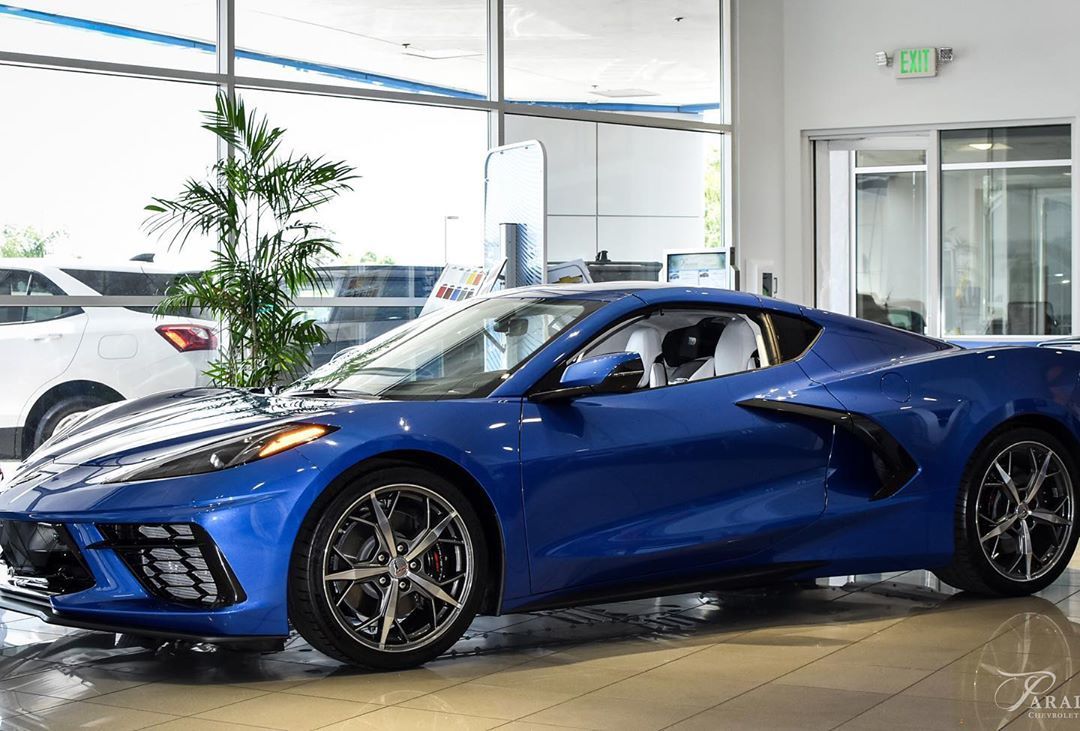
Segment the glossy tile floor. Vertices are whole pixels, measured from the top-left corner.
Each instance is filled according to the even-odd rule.
[[[956,596],[924,571],[835,579],[808,588],[667,597],[663,599],[479,620],[448,656],[421,669],[395,674],[368,674],[340,666],[293,639],[284,652],[256,656],[198,647],[142,647],[128,637],[59,629],[13,613],[0,614],[0,728],[7,729],[343,729],[662,729],[825,729],[1080,728],[1076,704],[1080,690],[1080,568],[1076,561],[1066,575],[1039,597],[989,601]],[[1029,711],[1033,697],[1045,710],[1052,700],[1056,710]]]

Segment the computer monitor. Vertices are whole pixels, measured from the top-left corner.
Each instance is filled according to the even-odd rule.
[[[665,262],[666,280],[671,283],[688,284],[694,286],[704,286],[728,289],[733,288],[732,273],[727,249],[697,249],[695,250],[670,250],[665,252]]]

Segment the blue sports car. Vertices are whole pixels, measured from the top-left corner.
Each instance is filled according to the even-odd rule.
[[[701,589],[744,586],[854,573],[929,568],[954,587],[989,595],[1026,595],[1054,581],[1073,554],[1080,416],[1080,354],[1058,346],[967,350],[897,329],[742,293],[636,283],[545,287],[506,291],[419,319],[338,357],[277,394],[221,389],[186,390],[110,405],[71,418],[11,476],[0,496],[0,545],[7,568],[0,604],[63,625],[226,643],[273,644],[295,629],[318,650],[344,661],[382,670],[415,666],[445,652],[478,613],[496,614]]]

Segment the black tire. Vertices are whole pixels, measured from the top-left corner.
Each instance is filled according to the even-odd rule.
[[[489,558],[483,527],[468,499],[453,483],[427,470],[409,466],[383,468],[358,477],[312,507],[300,530],[292,554],[288,587],[289,616],[293,626],[312,647],[337,660],[375,670],[397,670],[419,666],[440,656],[459,639],[476,615],[484,592]],[[343,582],[335,582],[333,589],[325,578],[328,561],[335,561],[332,550],[348,530],[345,518],[373,500],[372,495],[384,491],[395,491],[398,487],[419,489],[436,495],[455,511],[461,523],[455,523],[463,547],[448,549],[459,557],[471,552],[472,579],[463,584],[458,597],[459,607],[438,603],[431,596],[420,592],[418,583],[410,585],[412,593],[400,595],[403,602],[413,596],[413,611],[420,611],[420,602],[428,600],[431,614],[445,610],[451,611],[437,631],[433,620],[431,636],[420,646],[408,650],[408,634],[404,634],[405,641],[401,648],[388,650],[370,646],[378,637],[360,639],[361,631],[345,629],[346,620],[332,606],[330,595]],[[437,551],[442,555],[443,547],[435,547],[418,559],[424,571],[415,572],[428,580],[434,576],[428,571],[432,554]],[[359,581],[357,591],[373,593],[389,591],[366,579],[368,586]],[[351,557],[357,560],[354,566],[376,564],[375,553],[366,553],[365,561],[360,561],[361,551],[357,550]],[[394,536],[403,536],[409,546],[407,531],[394,527]],[[396,501],[387,515],[391,523],[401,518],[395,517]],[[407,584],[417,579],[412,571],[402,581]],[[336,596],[353,591],[353,584]],[[410,614],[396,619],[407,622]],[[380,544],[365,551],[378,551]],[[399,580],[386,576],[393,585]],[[416,545],[421,532],[410,545]],[[402,604],[395,598],[395,608]],[[384,625],[385,615],[377,626]],[[345,601],[347,613],[351,603]]]
[[[1076,460],[1069,448],[1053,435],[1043,430],[1029,427],[1007,428],[992,436],[978,448],[968,463],[959,486],[955,515],[955,553],[952,565],[933,571],[941,580],[958,589],[986,596],[1024,596],[1040,591],[1057,579],[1067,566],[1076,548],[1078,533],[1075,524],[1078,485],[1080,481]],[[1067,496],[1070,502],[1070,524],[1060,540],[1052,545],[1063,547],[1046,550],[1047,562],[1032,579],[1007,575],[1005,568],[995,564],[983,549],[980,537],[979,511],[980,489],[989,478],[996,462],[1011,450],[1032,449],[1027,445],[1041,445],[1055,454],[1064,472],[1064,478],[1050,484],[1050,494],[1044,487],[1037,500],[1047,499],[1058,493],[1061,500]],[[1010,501],[1009,490],[1000,476],[1002,495],[995,495],[993,485],[986,485],[988,499]],[[1025,480],[1019,485],[1014,478],[1013,483],[1019,494],[1031,483]],[[1017,551],[1023,550],[1023,541],[1012,537]],[[1031,547],[1035,528],[1031,528],[1027,541]],[[994,523],[983,517],[984,525],[993,530]],[[1028,519],[1019,521],[1034,526],[1036,521]],[[1012,554],[1005,553],[1005,564],[1012,560]],[[1038,458],[1034,452],[1031,461],[1037,464]],[[997,548],[986,549],[996,555]],[[1021,565],[1018,570],[1023,573],[1025,568]],[[1011,537],[1006,533],[1001,540]],[[1051,545],[1049,540],[1042,545]]]
[[[38,420],[32,431],[29,447],[29,451],[35,450],[51,437],[59,423],[69,416],[105,405],[107,401],[96,396],[88,395],[76,395],[62,398],[51,405]]]

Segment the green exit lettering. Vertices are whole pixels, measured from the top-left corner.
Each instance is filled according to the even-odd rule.
[[[910,48],[900,49],[895,52],[896,76],[902,78],[931,77],[937,75],[937,48]]]

